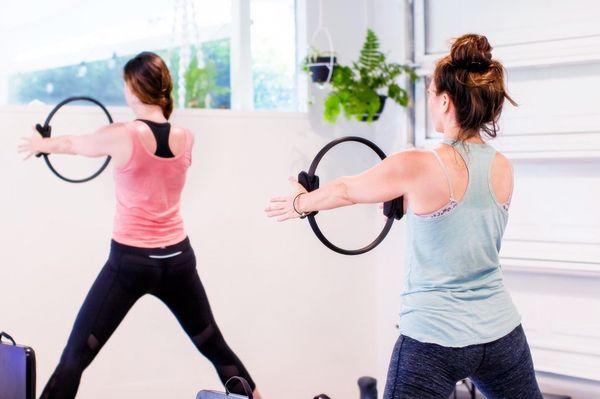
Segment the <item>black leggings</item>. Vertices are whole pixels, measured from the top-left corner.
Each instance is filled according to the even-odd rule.
[[[215,321],[204,289],[197,273],[194,252],[187,238],[180,243],[163,248],[149,249],[128,246],[112,241],[109,258],[89,292],[80,310],[69,338],[58,365],[41,395],[41,399],[70,399],[75,398],[83,371],[87,368],[138,299],[147,294],[151,294],[162,300],[173,313],[198,350],[213,363],[222,382],[226,382],[231,376],[240,376],[246,379],[254,391],[255,385],[243,364],[226,343]],[[243,394],[243,387],[232,384],[231,392]]]

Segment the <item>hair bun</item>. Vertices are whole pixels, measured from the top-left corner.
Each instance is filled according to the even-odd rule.
[[[492,48],[485,36],[476,34],[466,34],[457,39],[452,45],[450,57],[453,65],[457,67],[472,71],[484,71],[492,64]]]

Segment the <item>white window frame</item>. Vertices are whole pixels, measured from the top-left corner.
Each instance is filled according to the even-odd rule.
[[[254,99],[251,44],[251,0],[232,0],[231,62],[230,66],[231,96],[231,110],[238,110],[249,111],[254,110]],[[308,93],[307,78],[302,72],[300,66],[300,61],[304,55],[307,43],[306,36],[306,0],[295,0],[294,6],[295,10],[295,43],[296,47],[295,70],[295,83],[296,93],[294,107],[297,111],[306,113]]]

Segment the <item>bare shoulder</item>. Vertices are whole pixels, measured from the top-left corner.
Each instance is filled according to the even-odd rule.
[[[104,140],[109,140],[112,142],[122,142],[127,139],[128,141],[129,137],[128,131],[132,128],[129,123],[116,122],[102,127],[95,132],[96,137],[101,138]]]
[[[495,169],[497,168],[507,173],[511,171],[513,169],[512,164],[510,161],[505,155],[498,151],[496,151],[495,156],[493,162],[493,168]]]
[[[191,130],[183,126],[177,125],[172,125],[171,128],[171,133],[175,136],[185,137],[186,136],[190,137],[193,141],[194,137],[194,136]]]
[[[416,148],[412,148],[393,153],[389,158],[393,159],[396,163],[401,164],[406,167],[411,167],[411,169],[421,167],[423,163],[427,161],[431,155],[430,150]]]
[[[123,122],[116,122],[102,127],[96,132],[103,133],[114,133],[112,134],[126,133],[128,129],[129,127],[130,129],[129,123]]]
[[[496,200],[501,203],[509,202],[512,195],[513,183],[514,179],[513,172],[513,168],[511,163],[507,157],[499,152],[496,152],[491,167],[491,187]]]
[[[510,167],[512,165],[510,161],[505,155],[498,151],[496,151],[495,155],[495,159],[494,161],[498,163],[498,164],[502,166],[506,166]]]
[[[420,161],[425,159],[430,152],[429,150],[417,148],[412,148],[403,150],[390,155],[390,157],[394,157],[405,162],[408,161]]]
[[[389,156],[388,159],[402,176],[405,179],[419,175],[428,161],[428,157],[431,157],[430,151],[424,149],[412,148],[397,152]]]

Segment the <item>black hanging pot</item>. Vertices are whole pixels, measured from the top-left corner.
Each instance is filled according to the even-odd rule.
[[[311,76],[312,82],[322,84],[330,82],[332,77],[334,68],[337,63],[337,58],[334,56],[317,56],[319,57],[310,58],[307,64]]]
[[[379,95],[379,102],[380,102],[378,111],[377,112],[373,117],[372,121],[377,121],[381,115],[384,109],[387,96],[381,95]],[[360,120],[363,122],[367,122],[369,120],[369,116],[368,114],[364,114]]]

